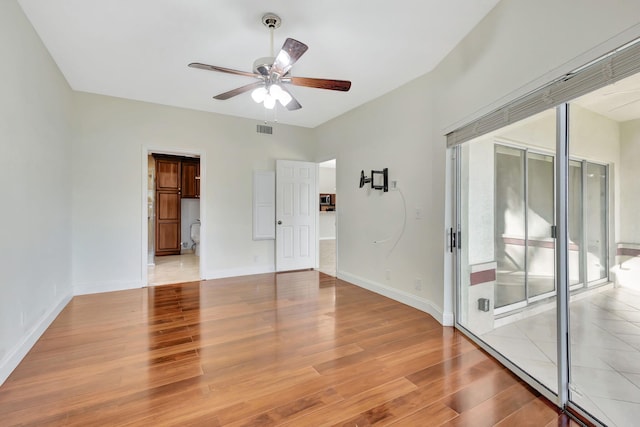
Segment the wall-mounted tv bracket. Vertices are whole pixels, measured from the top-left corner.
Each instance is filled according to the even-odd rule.
[[[383,190],[383,192],[388,192],[388,168],[384,168],[382,171],[371,170],[371,177],[366,177],[363,170],[361,171],[359,187],[362,188],[366,183],[371,183],[371,188],[377,190]]]

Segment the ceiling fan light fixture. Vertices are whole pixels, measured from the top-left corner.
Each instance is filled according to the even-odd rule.
[[[277,84],[272,84],[269,90],[270,95],[274,98],[279,101],[282,106],[286,106],[292,100],[292,96],[284,90]]]
[[[268,109],[273,109],[275,106],[276,99],[270,95],[268,94],[266,94],[264,100],[264,107]]]
[[[257,103],[262,103],[265,99],[268,93],[266,88],[264,87],[259,87],[253,91],[251,95],[253,100]]]
[[[281,97],[277,99],[283,107],[286,107],[292,100],[292,96],[288,94],[289,93],[283,91]]]

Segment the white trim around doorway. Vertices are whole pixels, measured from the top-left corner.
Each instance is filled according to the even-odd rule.
[[[192,157],[199,156],[200,160],[200,209],[201,229],[199,267],[200,280],[204,278],[203,272],[207,271],[206,268],[206,247],[205,243],[206,239],[206,201],[206,154],[200,150],[192,149],[158,147],[150,145],[143,145],[141,153],[142,170],[141,189],[141,228],[142,232],[141,237],[141,287],[148,287],[148,281],[148,208],[147,204],[148,192],[148,156],[152,154],[163,154]]]

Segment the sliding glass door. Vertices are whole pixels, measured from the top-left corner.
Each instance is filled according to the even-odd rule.
[[[495,294],[495,306],[497,314],[524,307],[530,302],[553,294],[555,289],[554,270],[554,242],[551,235],[554,212],[554,161],[553,156],[537,153],[529,149],[495,144],[495,218],[496,226],[495,240],[497,271]]]
[[[463,144],[458,149],[458,213],[461,242],[459,254],[458,323],[503,357],[540,383],[552,394],[558,390],[556,293],[557,289],[556,240],[556,155],[554,151],[557,120],[553,109]],[[574,150],[567,166],[567,283],[572,293],[577,294],[608,281],[609,185],[607,164],[578,159],[582,156],[592,156],[588,148]],[[575,352],[589,351],[579,347],[574,347]]]
[[[555,341],[556,322],[554,313],[550,311],[535,320],[529,320],[524,316],[530,307],[543,305],[553,298],[555,287],[555,244],[551,234],[554,221],[554,163],[553,149],[555,142],[555,115],[553,109],[461,145],[458,151],[459,176],[458,181],[459,228],[461,239],[459,254],[458,323],[530,377],[535,378],[551,393],[557,392],[556,346]],[[513,323],[515,318],[521,319],[520,323]]]
[[[640,221],[640,73],[640,42],[632,43],[566,76],[447,135],[447,141],[455,155],[455,232],[456,298],[456,326],[545,396],[587,419],[611,426],[636,425],[640,410]]]

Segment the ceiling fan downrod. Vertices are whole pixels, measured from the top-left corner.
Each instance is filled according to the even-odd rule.
[[[280,27],[282,21],[280,17],[272,13],[266,13],[262,18],[262,22],[270,31],[270,56],[274,58],[274,30]]]

